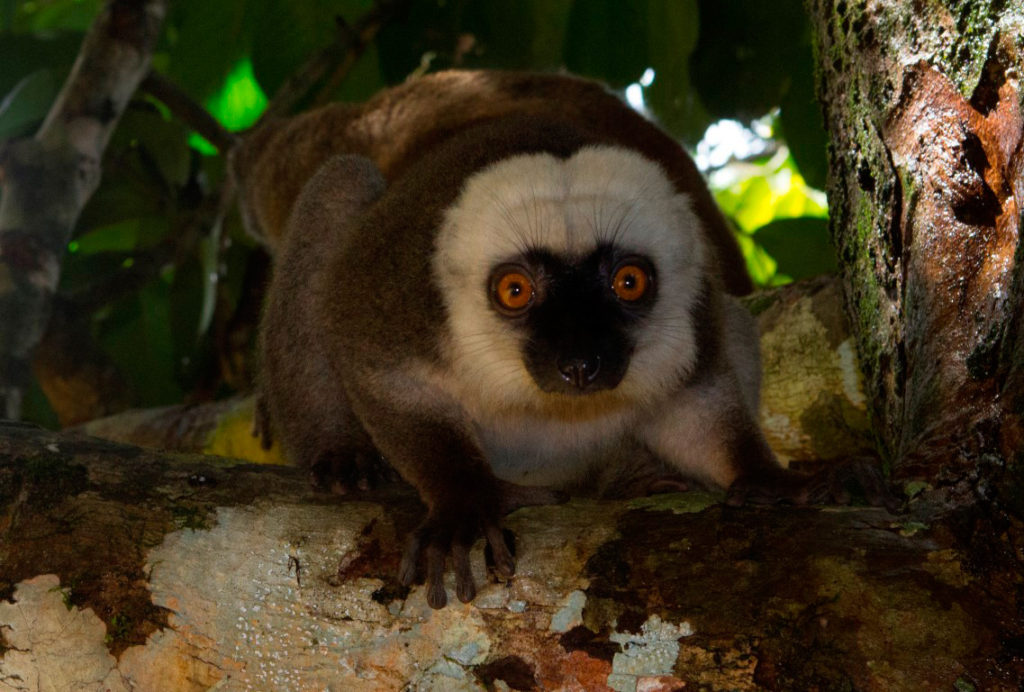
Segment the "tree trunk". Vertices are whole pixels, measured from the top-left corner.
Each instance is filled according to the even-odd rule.
[[[91,28],[69,77],[35,137],[9,142],[0,148],[0,319],[0,417],[19,419],[22,394],[29,381],[32,353],[42,337],[48,321],[52,299],[58,283],[64,253],[80,211],[99,184],[102,154],[128,101],[147,71],[169,0],[110,0]]]
[[[297,468],[240,464],[216,457],[169,456],[110,442],[0,423],[0,684],[10,690],[124,690],[429,689],[710,690],[859,690],[1014,689],[1024,674],[1017,566],[993,531],[963,543],[961,517],[919,506],[913,514],[895,517],[880,509],[783,509],[722,506],[719,494],[696,492],[613,502],[577,499],[565,505],[527,508],[510,515],[504,524],[516,536],[517,574],[503,585],[489,577],[480,545],[472,552],[478,594],[474,602],[430,610],[421,585],[403,589],[395,580],[404,538],[422,513],[411,488],[395,485],[345,498],[317,496]]]
[[[1019,2],[979,0],[888,3],[875,0],[809,0],[819,60],[819,91],[831,140],[829,193],[833,235],[838,247],[847,300],[878,436],[898,478],[921,478],[970,498],[990,499],[1008,464],[1019,464],[1024,434],[1024,256],[1020,236],[1024,195],[1024,132],[1022,74],[1024,67],[1024,9]],[[1021,478],[1009,479],[1019,494]]]

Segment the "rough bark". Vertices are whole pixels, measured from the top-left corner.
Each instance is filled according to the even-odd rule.
[[[1024,132],[1022,70],[1024,66],[1024,9],[1019,2],[1000,0],[885,2],[878,0],[811,0],[808,4],[816,30],[820,95],[831,140],[829,193],[833,235],[837,243],[851,315],[879,439],[898,477],[919,477],[950,488],[966,480],[962,490],[990,500],[992,484],[1020,462],[1021,449],[1024,281],[1020,232],[1024,199]]]
[[[908,515],[895,517],[880,509],[736,508],[720,505],[718,496],[697,492],[614,502],[577,499],[565,505],[519,510],[505,521],[516,538],[518,574],[504,585],[490,580],[479,545],[474,553],[475,578],[481,586],[474,603],[430,610],[420,586],[404,590],[395,579],[403,538],[418,520],[420,508],[410,488],[391,486],[345,498],[314,496],[302,472],[284,467],[246,465],[215,457],[169,456],[80,436],[50,433],[8,423],[0,429],[0,679],[6,689],[202,690],[207,689],[506,689],[612,689],[861,689],[865,690],[1014,689],[1024,673],[1017,569],[1011,553],[1022,548],[1020,526],[965,538],[968,513],[940,513],[922,502]]]
[[[22,394],[29,381],[31,355],[47,326],[52,298],[57,286],[64,250],[80,211],[100,182],[102,154],[131,95],[145,75],[166,12],[167,0],[110,0],[91,28],[69,77],[35,137],[7,143],[0,151],[0,323],[0,415],[18,419]]]
[[[162,690],[217,689],[506,689],[670,690],[685,686],[712,690],[781,689],[925,690],[950,688],[1011,689],[1024,672],[1016,551],[1024,548],[1020,523],[996,523],[979,510],[952,511],[919,499],[900,517],[876,509],[732,508],[718,504],[722,496],[699,492],[610,503],[579,498],[564,506],[522,509],[505,522],[516,536],[518,573],[507,585],[492,582],[477,545],[474,568],[480,592],[474,603],[431,611],[419,586],[407,592],[394,581],[403,539],[422,511],[411,490],[399,485],[348,498],[316,497],[297,468],[243,465],[216,457],[167,456],[127,446],[18,428],[0,434],[0,578],[0,630],[9,649],[0,660],[0,674],[68,687]],[[863,406],[835,280],[822,278],[751,299],[761,325],[766,367],[765,420],[777,450],[799,459],[864,445]],[[251,401],[173,409],[95,422],[88,429],[149,444],[249,456],[257,449],[249,434]],[[82,662],[70,677],[65,661],[72,654]]]

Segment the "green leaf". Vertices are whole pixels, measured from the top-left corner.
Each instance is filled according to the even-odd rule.
[[[793,72],[790,87],[781,102],[780,121],[782,134],[802,176],[810,187],[825,189],[828,164],[826,155],[828,138],[824,128],[820,105],[815,94],[812,50],[807,44],[805,58],[797,63]]]
[[[472,38],[472,46],[462,56],[453,56],[461,66],[479,68],[521,69],[556,68],[561,64],[563,45],[572,4],[570,0],[469,0],[454,29],[459,36]],[[463,38],[464,46],[470,45]]]
[[[104,4],[102,0],[52,0],[47,2],[22,3],[21,14],[17,23],[28,31],[38,34],[60,30],[85,31],[91,26]]]
[[[791,76],[799,62],[809,57],[804,50],[807,19],[801,0],[777,0],[771,3],[760,0],[699,0],[700,16],[700,37],[691,60],[691,76],[702,101],[715,119],[732,118],[748,121],[763,115],[778,105],[789,86]]]
[[[746,182],[738,198],[732,215],[743,229],[752,229],[761,226],[769,221],[774,215],[773,195],[770,184],[765,177],[752,177]]]
[[[164,35],[169,59],[167,66],[169,77],[195,99],[201,102],[220,88],[231,71],[249,48],[251,41],[251,18],[247,17],[245,0],[181,0],[172,3]]]
[[[260,84],[268,94],[273,94],[285,80],[311,57],[337,40],[340,20],[351,26],[366,12],[374,6],[372,0],[307,0],[303,2],[284,0],[268,0],[258,3],[251,3],[248,9],[252,30],[251,55],[253,70]]]
[[[188,142],[189,130],[181,121],[165,116],[156,109],[135,107],[130,107],[124,114],[110,145],[110,150],[130,153],[135,159],[133,163],[140,166],[139,172],[152,184],[181,187],[189,177],[190,157]]]
[[[384,26],[378,34],[377,43],[383,80],[389,84],[399,83],[420,67],[425,55],[432,54],[434,58],[433,66],[439,69],[452,66],[454,49],[457,41],[457,28],[456,5],[461,7],[464,3],[448,2],[444,0],[421,0],[412,4],[409,10]]]
[[[776,272],[777,265],[773,258],[759,245],[755,243],[751,236],[744,234],[737,234],[736,239],[743,255],[752,280],[759,286],[766,286],[771,284]]]
[[[648,0],[648,25],[649,65],[655,72],[653,83],[644,90],[645,101],[662,126],[693,147],[699,141],[711,120],[691,83],[689,67],[689,58],[697,43],[699,23],[697,0]]]
[[[150,218],[135,218],[123,220],[111,225],[93,229],[75,239],[75,251],[84,255],[112,252],[129,253],[150,246],[167,235],[170,227],[169,220],[164,215]]]
[[[799,217],[801,218],[778,219],[758,229],[753,237],[777,262],[777,271],[787,275],[796,280],[821,274],[835,272],[837,268],[836,254],[830,239],[827,219],[812,217]]]
[[[102,252],[129,252],[135,249],[138,240],[140,220],[136,218],[122,221],[112,225],[95,229],[78,237],[75,242],[75,249],[82,254],[94,254]]]
[[[569,15],[564,57],[566,65],[570,71],[604,81],[614,88],[622,88],[637,80],[649,65],[648,6],[644,3],[624,2],[620,0],[575,0]]]
[[[0,102],[0,141],[28,134],[44,119],[58,92],[58,86],[54,78],[52,69],[42,68],[24,77]]]
[[[62,83],[68,74],[81,45],[83,37],[82,33],[60,33],[43,37],[31,35],[3,35],[0,41],[0,94],[5,94],[12,90],[23,78],[41,69],[47,68],[51,69],[54,82],[58,84]]]
[[[170,282],[163,276],[147,284],[142,290],[115,303],[97,326],[98,343],[114,361],[138,396],[138,404],[142,406],[163,405],[180,401],[184,393],[175,378],[176,367],[169,304]]]

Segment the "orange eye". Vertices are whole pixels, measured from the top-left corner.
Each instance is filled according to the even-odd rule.
[[[619,299],[629,302],[637,301],[645,295],[649,286],[649,280],[648,273],[642,268],[634,264],[625,264],[616,270],[612,282],[612,288]]]
[[[495,300],[499,307],[507,311],[517,312],[523,310],[529,306],[533,299],[535,290],[531,278],[520,271],[511,270],[500,275],[494,283],[493,294]]]

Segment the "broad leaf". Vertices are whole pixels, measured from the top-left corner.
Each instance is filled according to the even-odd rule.
[[[754,234],[754,240],[765,248],[776,262],[778,272],[787,275],[795,280],[836,271],[837,263],[835,251],[829,236],[827,219],[808,217],[800,218],[778,219],[757,230]]]
[[[623,88],[638,79],[649,65],[649,45],[647,3],[623,2],[619,0],[575,0],[569,15],[564,58],[569,70],[579,74],[600,79],[617,88]]]
[[[31,73],[20,81],[0,102],[0,141],[29,134],[40,124],[49,110],[58,92],[58,88],[52,69],[43,68]]]

